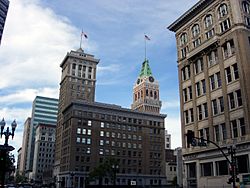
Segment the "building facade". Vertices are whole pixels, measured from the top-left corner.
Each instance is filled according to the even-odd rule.
[[[0,0],[0,43],[1,45],[1,41],[3,33],[5,23],[6,19],[9,6],[9,0]]]
[[[16,168],[18,173],[20,170],[20,165],[22,150],[22,148],[19,148],[17,152],[18,156],[17,154],[17,167]]]
[[[35,182],[40,183],[47,184],[52,183],[54,182],[53,175],[54,153],[55,155],[55,132],[56,128],[55,125],[45,124],[39,123],[36,127],[35,142],[34,157],[32,174],[32,178]]]
[[[149,65],[149,61],[145,60],[142,65],[141,71],[139,75],[133,88],[133,104],[131,105],[131,109],[143,112],[157,113],[160,114],[161,102],[159,98],[159,85],[158,81],[154,78],[151,70]]]
[[[165,149],[171,149],[171,135],[170,133],[169,135],[167,130],[165,130]]]
[[[58,187],[85,187],[87,178],[92,171],[107,159],[116,159],[117,165],[115,183],[118,185],[128,185],[135,183],[138,185],[161,185],[166,184],[165,170],[164,135],[164,120],[166,116],[161,114],[155,110],[155,113],[133,109],[128,109],[115,105],[100,103],[94,101],[96,74],[96,67],[99,62],[93,55],[87,54],[81,49],[68,53],[61,64],[62,70],[62,76],[59,101],[59,109],[56,140],[56,149],[55,174],[57,178]],[[101,184],[114,184],[110,176],[105,176]],[[91,184],[98,184],[98,180],[89,182]]]
[[[31,118],[29,118],[31,117],[27,118],[24,124],[23,134],[22,145],[22,149],[20,161],[19,173],[22,175],[25,175],[26,171],[28,170],[27,165],[28,148],[29,139],[30,133],[31,122]]]
[[[177,182],[177,165],[176,156],[174,154],[174,150],[170,149],[165,149],[165,156],[166,168],[166,172],[167,184],[170,185],[175,185]]]
[[[32,109],[32,113],[30,126],[29,139],[27,157],[27,171],[28,171],[32,172],[33,168],[34,157],[35,141],[35,133],[36,127],[39,123],[48,124],[56,126],[57,121],[58,105],[58,99],[45,97],[40,96],[36,96],[36,97],[33,102]]]
[[[190,187],[221,186],[229,186],[227,182],[230,175],[228,163],[219,150],[212,143],[207,143],[207,147],[194,147],[187,144],[185,136],[188,130],[194,131],[196,137],[207,139],[213,141],[218,145],[228,154],[227,147],[232,145],[236,146],[237,165],[240,181],[244,182],[249,175],[250,171],[249,163],[250,155],[250,122],[250,87],[249,83],[250,79],[250,68],[249,64],[250,52],[250,2],[247,0],[201,0],[168,27],[168,28],[176,33],[176,39],[178,55],[178,62],[179,84],[181,111],[183,156],[184,158],[184,186]]]

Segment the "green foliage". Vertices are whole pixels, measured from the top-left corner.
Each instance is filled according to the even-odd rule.
[[[112,169],[113,164],[114,165],[118,165],[118,161],[116,159],[112,158],[110,158],[106,159],[103,163],[101,163],[90,172],[89,176],[88,181],[93,181],[97,179],[99,180],[99,185],[103,184],[102,183],[103,178],[106,177],[112,177],[110,178],[114,179],[114,169]]]

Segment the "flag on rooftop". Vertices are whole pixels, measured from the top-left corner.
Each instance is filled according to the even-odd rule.
[[[86,33],[82,31],[81,36],[84,36],[87,40],[88,37]]]
[[[150,39],[145,33],[145,39],[150,40]]]

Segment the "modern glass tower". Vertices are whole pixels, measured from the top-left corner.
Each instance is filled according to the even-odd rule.
[[[35,138],[35,129],[38,124],[48,124],[53,125],[56,127],[57,120],[58,106],[58,99],[50,98],[45,97],[37,96],[33,102],[32,113],[31,124],[30,133],[30,137],[28,145],[27,167],[28,168],[26,169],[31,171],[33,167],[34,150]]]
[[[0,43],[1,45],[2,34],[3,36],[3,31],[5,23],[5,21],[6,19],[9,6],[9,0],[0,0]]]

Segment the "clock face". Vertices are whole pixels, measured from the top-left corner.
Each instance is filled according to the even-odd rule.
[[[154,78],[151,76],[150,75],[149,80],[150,82],[154,82]]]
[[[140,79],[138,79],[137,82],[138,85],[140,83]]]

